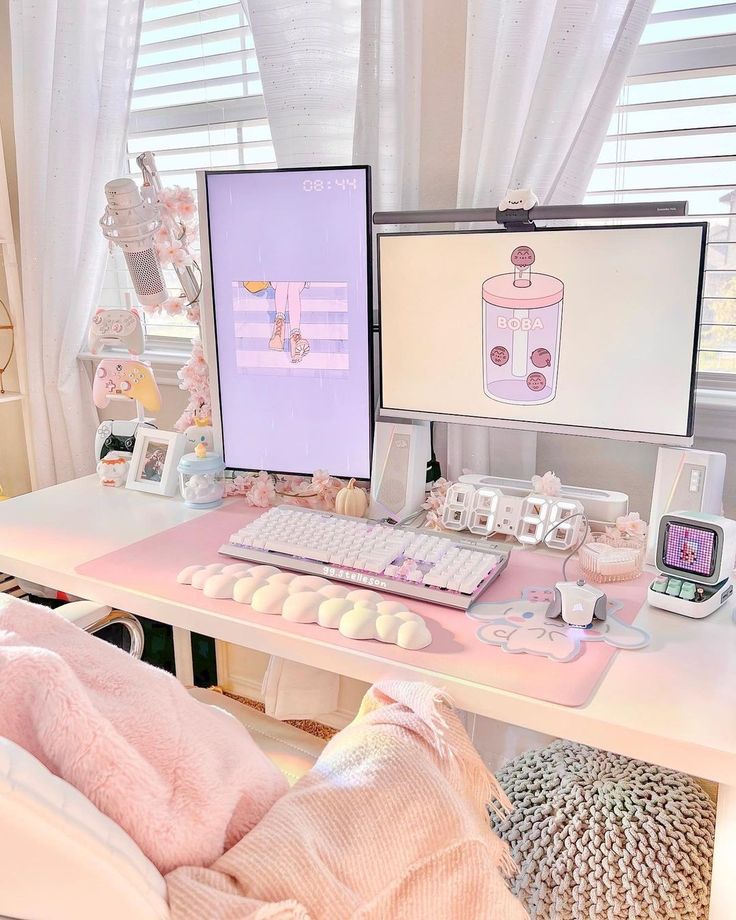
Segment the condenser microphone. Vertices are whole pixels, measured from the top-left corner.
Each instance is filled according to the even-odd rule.
[[[164,280],[160,263],[154,245],[154,235],[162,223],[158,207],[155,203],[143,200],[137,185],[133,179],[125,177],[110,181],[105,186],[105,192],[108,203],[100,223],[104,237],[122,249],[136,294],[141,304],[153,306],[163,303],[169,296]]]

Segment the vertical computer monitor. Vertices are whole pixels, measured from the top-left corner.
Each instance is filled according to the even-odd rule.
[[[388,417],[424,418],[676,444],[691,444],[706,225],[702,223],[547,229],[531,232],[485,231],[378,234],[381,380],[380,415]]]
[[[203,324],[213,392],[213,422],[227,468],[306,474],[322,468],[337,476],[369,477],[373,420],[370,267],[370,168],[356,167],[238,171],[206,171],[199,174],[200,212],[207,224],[202,229],[204,292]]]

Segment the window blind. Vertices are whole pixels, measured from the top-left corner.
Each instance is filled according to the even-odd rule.
[[[699,362],[700,375],[736,375],[736,3],[689,0],[657,0],[613,115],[588,190],[586,202],[688,199],[690,218],[709,222]]]
[[[127,148],[129,172],[139,180],[135,156],[146,150],[154,151],[163,184],[196,188],[196,169],[224,167],[268,168],[276,165],[262,92],[252,35],[241,3],[228,0],[145,0],[139,53],[131,103]],[[105,306],[123,305],[125,292],[134,293],[121,253],[116,250],[109,260],[101,302]],[[146,331],[149,336],[189,338],[193,327],[183,318],[159,314],[146,318]],[[181,288],[172,270],[164,272],[172,293]]]

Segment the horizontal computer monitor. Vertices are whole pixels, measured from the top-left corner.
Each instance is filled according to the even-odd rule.
[[[381,416],[455,421],[668,443],[687,443],[692,439],[696,365],[706,228],[704,223],[547,229],[531,232],[485,231],[378,234]]]
[[[213,422],[227,468],[308,474],[322,468],[337,476],[367,478],[370,474],[373,415],[370,246],[370,175],[368,167],[236,171],[206,171],[199,174],[200,212],[207,224],[202,229],[204,292],[203,326],[213,392]]]

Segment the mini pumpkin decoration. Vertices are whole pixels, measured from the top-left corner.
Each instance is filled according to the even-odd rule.
[[[337,493],[335,501],[335,509],[338,514],[357,517],[363,517],[368,505],[368,499],[364,490],[356,486],[356,481],[353,477],[348,484]]]

